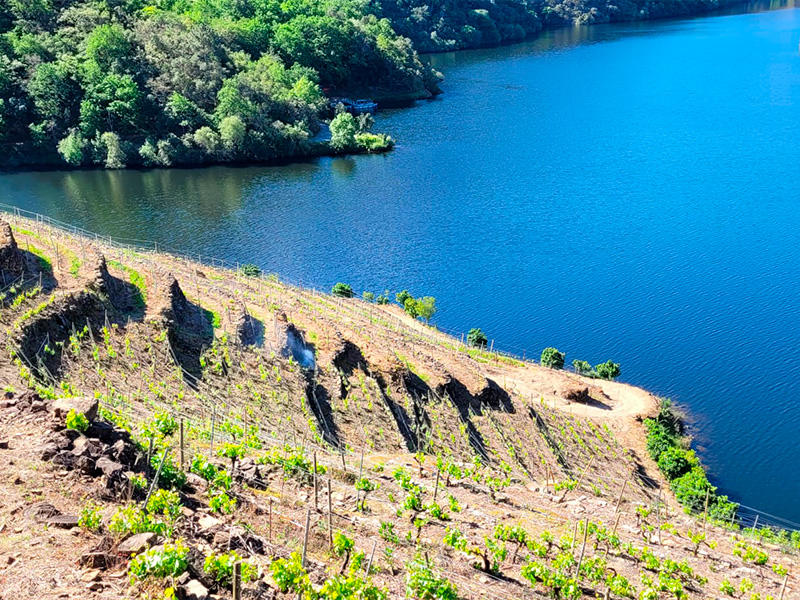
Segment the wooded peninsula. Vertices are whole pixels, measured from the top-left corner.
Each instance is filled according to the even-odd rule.
[[[417,52],[436,52],[501,44],[523,39],[543,29],[569,25],[656,18],[713,10],[742,0],[495,0],[119,0],[7,0],[0,9],[0,166],[95,166],[114,168],[267,161],[288,157],[385,150],[394,144],[388,136],[369,133],[373,121],[342,113],[331,120],[331,137],[314,138],[333,114],[328,98],[334,96],[370,97],[380,102],[410,102],[440,94],[441,75],[420,59]]]

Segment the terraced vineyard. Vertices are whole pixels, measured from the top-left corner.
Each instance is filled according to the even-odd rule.
[[[87,239],[18,216],[0,226],[1,311],[5,357],[0,364],[0,381],[7,392],[0,411],[0,485],[5,500],[0,510],[0,597],[178,597],[325,598],[507,598],[532,597],[681,598],[728,595],[755,599],[799,597],[791,546],[772,546],[738,527],[684,514],[646,452],[641,418],[658,411],[658,401],[645,392],[620,383],[592,380],[475,348],[408,317],[397,307],[346,299],[281,283],[279,277],[232,270]]]

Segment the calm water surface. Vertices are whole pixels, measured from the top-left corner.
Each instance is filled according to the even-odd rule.
[[[535,354],[550,344],[593,364],[611,358],[623,365],[623,379],[683,402],[697,418],[697,442],[717,484],[743,503],[800,522],[800,73],[800,9],[559,31],[516,46],[433,56],[430,60],[446,75],[445,96],[412,109],[379,113],[377,127],[400,140],[391,155],[323,160],[291,166],[138,172],[29,173],[0,176],[0,195],[5,201],[113,236],[157,240],[183,251],[254,262],[291,280],[326,287],[343,280],[360,290],[403,289],[438,298],[438,325],[461,331],[480,325],[500,348]]]

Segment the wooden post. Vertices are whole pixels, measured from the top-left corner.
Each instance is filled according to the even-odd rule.
[[[268,529],[269,535],[269,539],[270,545],[272,542],[272,510],[273,500],[270,496],[269,501],[269,524]]]
[[[234,565],[233,580],[233,600],[241,600],[241,589],[242,585],[241,578],[241,562],[237,561]]]
[[[185,465],[184,456],[184,420],[182,417],[180,420],[179,439],[180,437],[180,466],[181,470],[184,470],[184,463]]]
[[[211,426],[210,445],[209,454],[209,458],[213,457],[214,433],[215,428],[216,412],[216,403],[213,409]]]
[[[318,478],[317,459],[317,455],[315,450],[313,453],[313,474],[314,496],[314,502],[315,512],[318,511]]]
[[[579,489],[582,482],[588,470],[592,465],[594,461],[595,457],[593,455],[589,463],[584,469],[582,473],[579,478],[578,482],[575,489]]]
[[[375,540],[373,544],[373,546],[368,563],[366,569],[366,577],[369,577],[371,569],[377,544],[377,540]]]
[[[302,556],[302,565],[305,569],[306,563],[308,539],[310,523],[310,508],[308,508],[306,513],[306,517],[304,534],[304,538]]]
[[[333,541],[332,518],[332,504],[331,481],[329,477],[327,481],[328,503],[328,531],[329,543],[331,550],[333,547]]]
[[[440,471],[437,467],[437,473],[435,483],[433,501],[435,503],[437,498],[439,481],[440,481]]]
[[[157,486],[158,479],[162,470],[168,452],[168,448],[165,448],[164,452],[161,459],[159,466],[153,479],[147,495],[145,499],[144,506],[146,507],[151,495]]]
[[[627,478],[624,482],[617,502],[615,508],[615,514],[618,512],[623,496],[626,487],[629,480],[629,478]]]
[[[149,445],[147,454],[146,471],[148,475],[152,475],[152,469],[151,464],[152,456],[154,445],[154,439],[152,435],[149,441]]]
[[[756,515],[756,516],[753,527],[751,531],[751,538],[753,538],[755,537],[755,533],[760,515]]]
[[[618,527],[622,513],[617,513],[617,515],[613,529],[610,537],[614,537]],[[606,548],[604,554],[604,558],[607,558],[610,548],[610,540],[608,540]]]
[[[783,600],[785,591],[787,585],[788,579],[789,574],[787,573],[784,577],[780,593],[778,599],[779,600]]]
[[[584,556],[585,550],[588,534],[589,519],[587,517],[585,524],[585,528],[582,546],[579,559],[577,564],[575,577],[576,581],[579,577],[579,574],[582,561]]]
[[[344,450],[340,447],[340,453],[342,464],[343,472],[345,473],[347,472],[345,458],[344,454]]]
[[[709,499],[710,488],[707,488],[706,493],[704,509],[703,522],[703,528],[704,534],[706,531],[707,523],[707,519]]]
[[[574,548],[575,546],[577,535],[579,521],[576,521],[574,529],[572,538],[571,547]]]
[[[663,544],[662,543],[661,530],[661,515],[660,510],[661,500],[661,496],[662,492],[659,488],[659,494],[656,507],[657,511],[658,538],[659,545]]]

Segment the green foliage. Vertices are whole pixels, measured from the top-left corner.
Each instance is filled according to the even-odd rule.
[[[102,526],[102,519],[97,506],[92,503],[88,503],[82,508],[78,523],[79,526],[87,531],[96,532],[100,530]]]
[[[258,576],[258,572],[256,567],[247,561],[243,561],[241,556],[234,550],[226,553],[210,553],[206,558],[204,564],[204,571],[208,575],[220,586],[226,588],[232,588],[234,566],[236,562],[241,562],[241,578],[243,583],[255,580]]]
[[[457,586],[443,577],[439,576],[432,571],[428,562],[420,557],[416,558],[407,564],[406,583],[406,597],[418,600],[458,600]]]
[[[334,296],[346,298],[352,298],[354,295],[352,288],[347,284],[339,282],[334,285],[332,289],[332,293]]]
[[[550,347],[543,349],[540,361],[543,366],[554,369],[562,369],[565,362],[565,353],[559,352],[557,349]]]
[[[299,552],[293,552],[288,559],[278,559],[273,561],[270,566],[271,574],[282,593],[290,592],[300,594],[310,588],[310,579],[308,574],[302,566],[302,557]]]
[[[330,144],[332,148],[338,151],[344,151],[356,149],[356,142],[357,124],[354,116],[347,112],[341,112],[334,117],[330,124],[331,138]]]
[[[88,429],[90,424],[88,420],[84,414],[73,409],[71,409],[67,415],[65,422],[67,428],[78,431],[82,433]]]
[[[212,510],[221,514],[232,514],[236,508],[236,499],[229,497],[224,491],[212,496],[209,501],[209,506]]]
[[[262,273],[261,269],[256,264],[248,263],[240,266],[240,271],[244,276],[249,277],[260,277]]]
[[[148,501],[146,509],[148,513],[151,517],[160,517],[166,522],[174,522],[180,517],[182,505],[180,498],[174,491],[159,489],[154,492]]]
[[[729,596],[734,596],[736,592],[735,588],[727,578],[724,578],[720,586],[720,591]]]
[[[333,537],[333,553],[337,556],[342,556],[349,555],[352,551],[354,547],[354,540],[340,532],[336,532]]]
[[[186,475],[175,462],[169,451],[164,460],[158,480],[158,485],[163,488],[174,489],[181,489],[186,483]],[[156,472],[161,462],[161,456],[155,453],[151,458],[151,468]]]
[[[586,376],[592,377],[596,377],[597,374],[592,367],[588,361],[576,359],[572,361],[572,365],[576,373]]]
[[[484,334],[480,328],[473,328],[468,331],[467,337],[467,344],[470,346],[480,348],[485,348],[488,343],[488,337]]]
[[[692,465],[697,463],[693,452],[684,450],[678,447],[671,446],[661,453],[658,459],[658,467],[670,481],[683,475],[691,469]]]
[[[608,380],[612,380],[620,376],[620,365],[609,360],[604,363],[601,363],[595,366],[595,370],[599,378]]]
[[[150,578],[156,578],[175,577],[186,571],[188,564],[188,547],[178,540],[174,543],[167,543],[160,547],[155,547],[148,550],[132,559],[129,565],[129,571],[132,581],[140,581]]]

